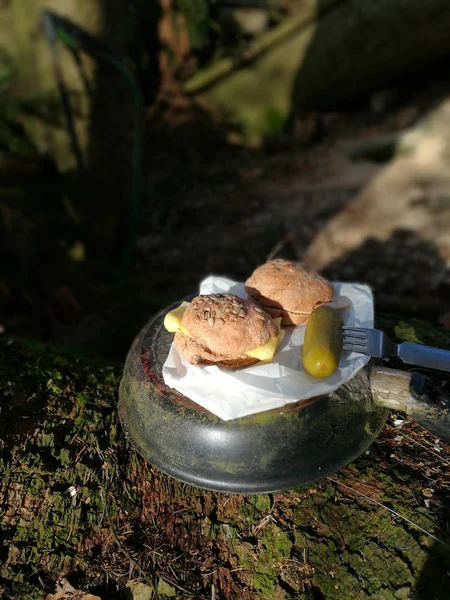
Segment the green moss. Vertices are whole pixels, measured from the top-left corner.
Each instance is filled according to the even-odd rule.
[[[65,448],[62,448],[59,453],[58,457],[62,466],[64,467],[69,465],[70,464],[72,459],[69,450]]]
[[[41,496],[46,490],[45,482],[40,478],[35,477],[31,479],[30,484],[28,488],[29,493],[33,496]]]
[[[53,370],[50,377],[47,381],[47,388],[52,394],[57,395],[61,394],[63,390],[61,383],[61,381],[63,378],[62,373],[56,370]]]
[[[241,505],[239,516],[242,519],[253,522],[257,521],[266,511],[270,509],[271,502],[270,500],[270,496],[263,494],[258,495],[251,495],[245,498]]]
[[[261,494],[256,496],[256,506],[259,510],[262,513],[271,509],[271,499],[269,495],[263,494]]]
[[[0,455],[0,474],[3,484],[9,486],[20,503],[17,508],[19,517],[13,524],[1,523],[0,530],[5,546],[17,549],[9,554],[10,562],[1,568],[2,585],[12,597],[13,583],[28,580],[30,568],[44,580],[49,573],[71,570],[74,562],[83,563],[78,551],[91,531],[98,536],[99,526],[108,527],[108,519],[117,514],[117,504],[121,483],[117,474],[116,457],[111,451],[106,455],[99,446],[103,440],[106,448],[110,444],[117,447],[121,438],[117,428],[115,411],[117,387],[120,367],[108,371],[99,363],[76,363],[61,350],[54,352],[48,347],[15,340],[11,343],[0,337],[0,399],[8,395],[8,403],[11,407],[18,402],[7,414],[15,417],[0,421],[0,438],[9,450]],[[35,588],[31,585],[24,595],[16,597],[39,598],[42,584]],[[71,484],[78,490],[76,506],[72,506],[72,497],[64,493]],[[80,414],[88,412],[89,417],[78,418]]]
[[[40,586],[35,586],[27,582],[23,582],[23,578],[21,581],[15,581],[9,588],[9,597],[12,598],[32,600],[39,600],[43,598],[48,594]]]
[[[394,329],[395,336],[400,339],[416,343],[423,343],[421,339],[418,336],[416,330],[413,326],[409,325],[403,321],[400,321],[398,325]]]
[[[272,562],[273,566],[278,566],[283,560],[289,558],[291,550],[292,544],[287,533],[274,523],[269,523],[264,529],[261,538],[261,546],[264,550],[264,555],[262,558]]]
[[[328,499],[332,498],[335,494],[335,490],[334,486],[330,485],[327,485],[326,487],[321,490],[321,494],[324,498]]]
[[[369,597],[392,598],[392,590],[400,586],[405,587],[412,586],[424,569],[429,553],[426,547],[427,538],[423,536],[417,539],[417,531],[412,532],[402,524],[396,523],[387,511],[364,501],[354,504],[347,495],[345,503],[340,502],[341,493],[334,489],[335,501],[330,498],[329,484],[320,484],[318,494],[304,497],[301,504],[296,505],[292,517],[296,525],[293,544],[294,552],[301,556],[306,553],[307,559],[315,568],[313,583],[328,600],[347,599],[364,600]],[[376,481],[376,487],[390,490],[390,500],[398,511],[429,531],[434,531],[432,517],[417,506],[415,499],[417,492],[409,479],[409,486],[399,484],[393,477],[385,477],[388,487],[377,481],[378,465],[374,460],[372,472],[367,461],[354,472],[354,477],[367,482]],[[353,466],[345,470],[349,477]]]
[[[238,559],[238,565],[243,568],[247,572],[258,595],[262,598],[269,600],[275,599],[279,585],[279,577],[281,568],[284,562],[290,557],[292,544],[286,532],[273,523],[268,523],[262,531],[261,536],[256,547],[249,543],[237,541],[233,541],[233,547]]]
[[[409,341],[419,341],[424,344],[446,348],[450,348],[450,330],[444,326],[412,318],[405,319],[397,316],[377,314],[375,320],[375,325],[395,337]]]
[[[54,435],[51,431],[50,433],[45,432],[41,432],[37,437],[36,435],[36,440],[38,445],[46,448],[55,446],[54,445]]]

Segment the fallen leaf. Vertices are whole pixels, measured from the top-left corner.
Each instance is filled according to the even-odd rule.
[[[91,594],[80,590],[76,590],[67,580],[63,578],[57,583],[56,588],[55,594],[50,594],[46,596],[44,600],[103,600],[99,597]]]

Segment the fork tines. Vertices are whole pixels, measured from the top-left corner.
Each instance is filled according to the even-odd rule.
[[[367,333],[365,329],[347,327],[343,327],[343,350],[356,350],[361,349],[366,347],[367,341]]]

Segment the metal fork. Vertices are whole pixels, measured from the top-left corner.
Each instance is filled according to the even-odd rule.
[[[362,328],[343,327],[343,350],[352,351],[374,357],[383,359],[391,357],[398,357],[404,362],[409,364],[443,371],[450,372],[450,351],[409,342],[403,342],[399,344],[392,342],[388,335],[381,330]]]

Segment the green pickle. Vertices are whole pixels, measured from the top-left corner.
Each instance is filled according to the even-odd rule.
[[[306,327],[302,359],[304,367],[308,374],[316,378],[324,378],[328,377],[338,368],[341,357],[343,344],[342,329],[342,320],[337,310],[327,306],[321,306],[313,310],[308,320]]]

